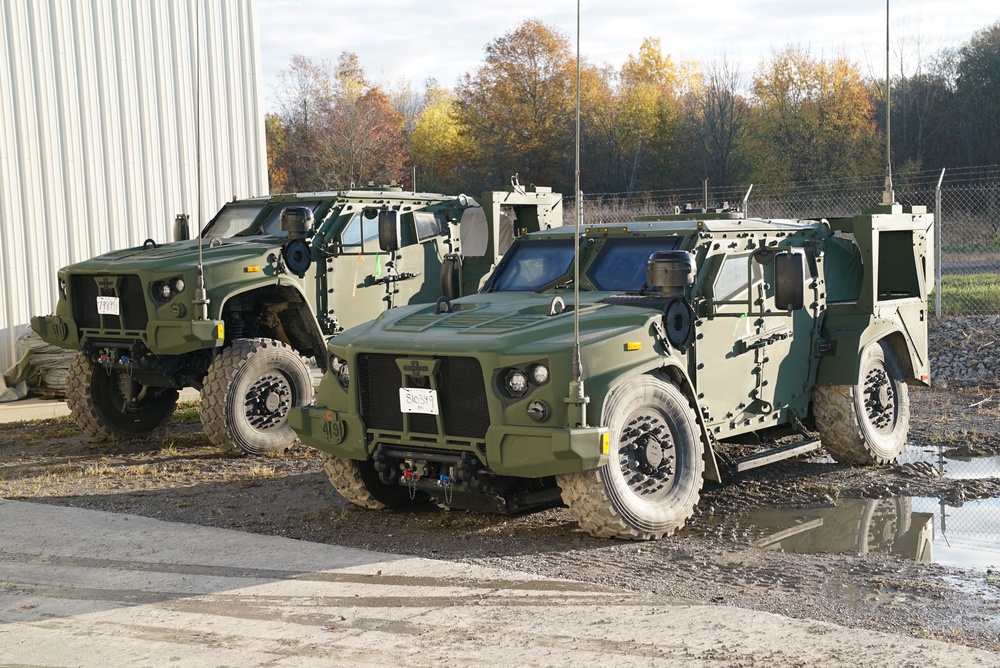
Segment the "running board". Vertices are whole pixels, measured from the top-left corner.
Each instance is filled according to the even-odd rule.
[[[732,469],[736,472],[741,472],[818,450],[822,447],[820,439],[814,437],[794,442],[786,445],[756,453],[737,459],[733,462]]]

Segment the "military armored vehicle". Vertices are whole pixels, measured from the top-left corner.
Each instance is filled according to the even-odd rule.
[[[174,411],[179,389],[193,386],[202,392],[201,421],[210,440],[235,452],[262,453],[287,447],[295,436],[287,424],[288,410],[311,400],[314,391],[305,358],[315,357],[320,368],[326,366],[325,337],[374,317],[387,308],[438,299],[442,282],[452,295],[475,293],[481,280],[518,233],[562,224],[561,196],[546,188],[523,188],[515,183],[506,191],[487,192],[479,199],[378,188],[242,199],[225,204],[195,240],[187,239],[184,217],[178,217],[174,242],[161,245],[149,239],[140,247],[117,251],[60,269],[55,315],[32,318],[32,328],[50,343],[81,351],[71,368],[66,399],[78,424],[90,436],[101,439],[130,438],[148,434],[163,425]]]
[[[513,511],[562,499],[582,528],[596,536],[649,539],[674,533],[693,514],[705,478],[721,482],[723,475],[824,448],[841,463],[878,465],[896,460],[906,441],[909,419],[908,384],[927,384],[927,233],[933,220],[924,207],[885,204],[856,217],[819,220],[755,220],[734,212],[671,215],[581,230],[577,266],[574,262],[574,228],[566,227],[520,236],[476,295],[394,310],[330,339],[330,369],[319,386],[315,404],[293,410],[289,420],[304,442],[324,452],[330,482],[351,502],[369,508],[398,506],[429,498],[448,506]]]

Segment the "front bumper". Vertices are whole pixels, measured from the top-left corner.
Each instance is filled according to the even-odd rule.
[[[222,345],[225,336],[223,320],[184,320],[170,321],[150,320],[144,330],[128,331],[79,329],[74,322],[61,316],[32,316],[31,327],[46,342],[65,348],[82,349],[81,338],[101,344],[120,346],[126,348],[136,341],[142,341],[151,352],[158,355],[176,355]]]
[[[515,477],[536,478],[582,471],[599,467],[607,461],[609,449],[609,433],[605,427],[528,426],[490,425],[485,440],[485,464],[494,474]],[[310,446],[335,456],[357,460],[366,460],[379,443],[418,452],[429,448],[426,442],[411,442],[401,436],[386,435],[375,438],[370,445],[366,443],[365,428],[358,416],[315,405],[292,408],[288,417],[289,424],[303,442]],[[474,449],[460,449],[452,447],[457,455],[470,451],[483,460],[482,452]],[[438,454],[449,446],[438,443],[430,446]]]

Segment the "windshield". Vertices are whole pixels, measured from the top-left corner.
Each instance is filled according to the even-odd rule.
[[[287,206],[306,206],[315,212],[321,202],[317,201],[310,202],[294,200],[277,204],[271,209],[266,218],[257,230],[252,229],[252,225],[262,210],[269,204],[266,200],[246,202],[232,202],[225,205],[206,228],[203,237],[208,238],[228,238],[238,236],[254,235],[286,237],[288,232],[280,230],[280,214]]]
[[[534,291],[569,273],[574,259],[573,239],[554,239],[517,243],[511,249],[492,280],[491,291]]]
[[[681,237],[672,236],[668,237],[611,237],[605,241],[596,257],[585,273],[597,290],[623,292],[640,292],[646,283],[646,270],[649,257],[656,251],[678,249]]]
[[[257,217],[267,203],[266,201],[257,201],[253,202],[236,202],[226,204],[206,227],[202,236],[206,238],[226,238],[234,236],[248,228]]]

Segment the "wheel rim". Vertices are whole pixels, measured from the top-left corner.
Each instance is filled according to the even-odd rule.
[[[293,404],[294,394],[293,387],[288,377],[280,373],[272,373],[264,375],[258,379],[248,388],[244,398],[245,416],[250,426],[259,431],[269,431],[280,428],[286,423],[288,411]]]
[[[863,392],[864,396],[865,413],[870,424],[876,431],[882,434],[888,434],[892,432],[895,426],[897,407],[896,395],[891,379],[883,366],[877,365],[868,372],[865,379]]]
[[[627,420],[621,431],[618,450],[620,471],[629,490],[636,496],[645,500],[656,501],[664,497],[669,492],[675,477],[675,462],[674,447],[668,423],[661,414],[647,407],[643,407],[629,415]]]
[[[131,377],[115,369],[102,370],[98,369],[94,373],[106,373],[108,377],[108,391],[107,395],[108,405],[114,412],[122,414],[142,414],[144,407],[142,400],[142,385],[138,386],[135,392],[136,401],[130,405],[126,398],[126,384],[134,382]]]

